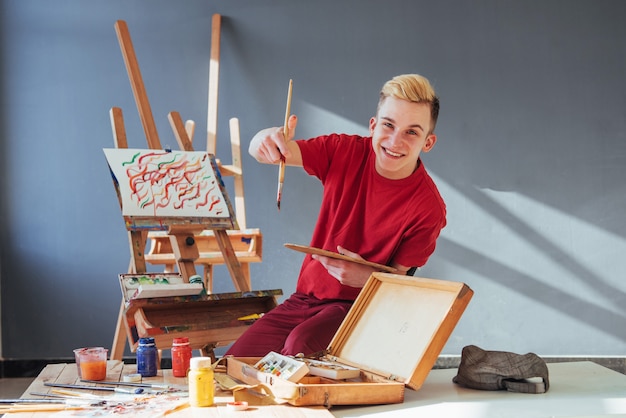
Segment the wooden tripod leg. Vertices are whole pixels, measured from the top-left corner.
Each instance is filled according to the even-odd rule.
[[[170,240],[175,257],[177,261],[178,268],[185,282],[189,282],[190,277],[196,274],[195,262],[199,257],[199,251],[194,236],[194,232],[176,232],[170,231]]]
[[[118,20],[115,24],[115,28],[122,53],[140,117],[147,141],[150,149],[162,149],[160,141],[147,95],[134,49],[128,28],[126,22],[122,20]]]
[[[128,232],[129,242],[131,255],[127,273],[135,273],[146,270],[144,255],[147,233],[143,232]],[[125,330],[124,316],[125,304],[124,298],[122,297],[121,303],[118,315],[110,356],[110,360],[122,360],[126,341],[128,336]],[[128,146],[123,117],[122,109],[117,107],[110,108],[110,118],[115,146],[118,148],[127,148]]]
[[[129,273],[146,273],[145,250],[147,239],[147,231],[134,231],[128,231],[128,235],[131,254],[129,269]],[[114,107],[110,109],[110,115],[114,139],[115,144],[117,148],[126,148],[128,147],[122,111],[120,108]]]
[[[249,291],[251,290],[250,280],[246,280],[240,263],[236,256],[230,240],[225,230],[216,230],[214,232],[216,239],[224,258],[224,261],[228,269],[234,284],[236,290],[240,292]]]
[[[168,118],[176,139],[181,150],[186,151],[194,151],[192,143],[189,137],[188,138],[188,133],[180,115],[178,111],[173,111],[168,114]]]
[[[241,161],[240,131],[239,124],[239,120],[236,118],[231,118],[229,121],[231,144],[232,160],[232,164],[234,168],[235,211],[239,229],[246,229],[246,224],[245,199],[244,194],[243,169]]]
[[[122,297],[121,305],[119,311],[115,332],[111,350],[110,355],[110,360],[122,360],[124,352],[125,345],[127,338],[125,331],[124,318],[125,303]]]
[[[127,140],[124,123],[122,109],[118,107],[112,107],[110,110],[110,116],[113,134],[114,141],[116,148],[128,148]]]
[[[211,50],[210,55],[209,77],[208,96],[207,133],[207,151],[215,156],[216,150],[217,117],[218,95],[219,67],[220,51],[221,16],[215,13],[212,18]]]
[[[205,288],[208,294],[213,292],[213,265],[211,264],[205,264],[204,267],[204,275],[203,280]]]
[[[189,120],[185,121],[185,130],[189,139],[190,142],[193,143],[193,139],[195,131],[195,122],[192,120]]]
[[[146,272],[146,266],[144,254],[147,236],[147,232],[143,231],[129,231],[128,234],[131,253],[131,258],[127,273],[133,274]],[[125,302],[122,298],[115,331],[110,357],[111,360],[122,360],[126,341],[129,341],[124,320]]]
[[[147,271],[146,267],[145,254],[145,250],[147,238],[147,231],[141,231],[133,230],[128,233],[131,252],[131,266],[128,270],[132,269],[131,273],[139,274]]]

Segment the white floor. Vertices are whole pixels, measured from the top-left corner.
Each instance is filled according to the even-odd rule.
[[[482,391],[463,388],[453,383],[452,379],[456,374],[457,369],[432,370],[419,391],[407,389],[405,393],[405,400],[402,404],[361,407],[337,407],[330,409],[334,416],[343,418],[364,417],[403,417],[438,418],[442,417],[473,418],[503,417],[510,418],[557,417],[579,418],[598,417],[626,417],[626,375],[617,372],[590,362],[574,362],[548,364],[550,375],[550,390],[544,394],[526,394],[503,391]]]

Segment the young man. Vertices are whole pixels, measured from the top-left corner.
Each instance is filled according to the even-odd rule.
[[[439,101],[428,80],[420,75],[408,74],[395,77],[383,86],[376,114],[369,123],[371,137],[335,134],[304,140],[293,140],[298,118],[293,114],[288,121],[288,136],[284,136],[282,127],[268,128],[257,133],[250,143],[249,152],[258,162],[276,164],[283,155],[287,165],[303,167],[308,174],[318,177],[324,188],[321,207],[310,245],[397,268],[399,274],[405,274],[412,268],[424,265],[435,248],[435,242],[446,222],[445,204],[420,159],[420,153],[431,151],[437,140],[434,130],[439,112]],[[307,255],[303,262],[294,294],[251,326],[227,351],[227,355],[261,357],[271,351],[286,355],[309,354],[326,349],[359,292],[375,269],[361,264],[315,255]]]

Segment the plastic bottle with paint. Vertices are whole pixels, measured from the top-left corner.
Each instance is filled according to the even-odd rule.
[[[188,377],[189,387],[189,405],[197,407],[204,407],[213,405],[214,401],[214,374],[211,366],[211,358],[207,357],[192,357],[190,363],[190,369]]]
[[[158,352],[155,343],[154,338],[150,337],[140,338],[137,350],[136,349],[137,357],[137,372],[143,377],[157,376],[158,362]]]
[[[189,343],[189,339],[186,337],[179,337],[173,339],[171,351],[172,371],[173,376],[178,377],[186,377],[190,366],[190,360],[192,356],[192,350]]]

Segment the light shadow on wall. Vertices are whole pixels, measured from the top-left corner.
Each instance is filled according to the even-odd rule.
[[[626,239],[519,194],[470,187],[458,190],[434,176],[447,201],[449,212],[449,223],[438,243],[437,255],[486,279],[507,288],[626,342],[626,328],[615,326],[626,321],[626,301],[626,294],[620,284],[624,261],[622,255],[626,253]]]
[[[337,114],[308,102],[299,101],[293,108],[293,113],[298,115],[298,126],[296,136],[298,138],[308,138],[331,133],[341,133],[361,135],[365,136],[369,135],[368,125],[366,120],[359,124]]]

